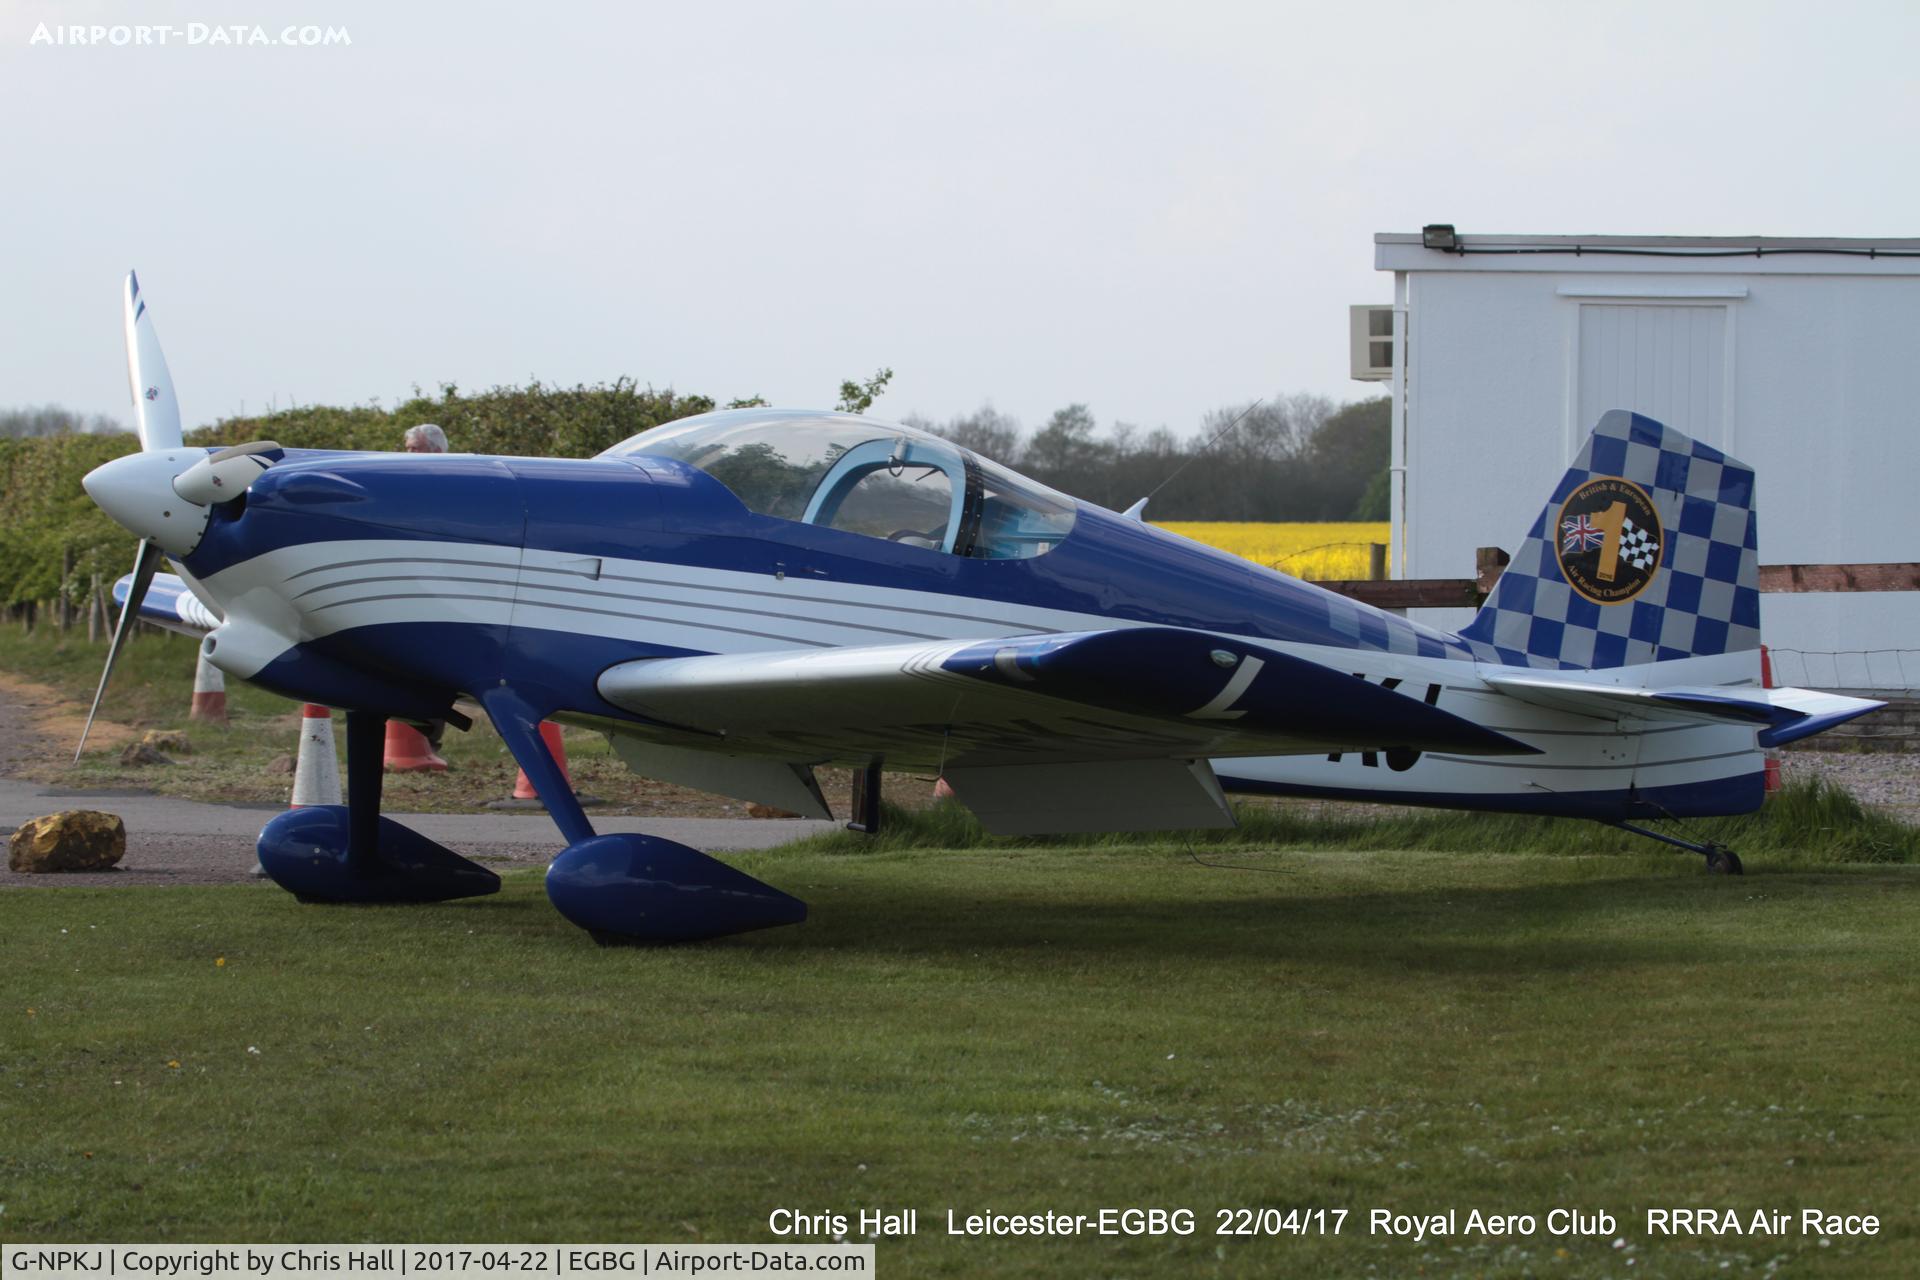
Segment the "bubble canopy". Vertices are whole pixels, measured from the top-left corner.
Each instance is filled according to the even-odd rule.
[[[1042,554],[1067,537],[1077,512],[1073,500],[927,432],[850,414],[750,409],[717,412],[684,419],[637,435],[598,455],[604,458],[643,456],[669,458],[694,467],[717,479],[756,513],[878,538],[931,551],[978,559],[1025,559]]]

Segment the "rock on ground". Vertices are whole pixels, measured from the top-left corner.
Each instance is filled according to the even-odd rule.
[[[186,733],[178,730],[149,730],[140,738],[140,744],[162,754],[182,755],[193,754],[193,749]]]
[[[163,754],[145,741],[130,744],[124,749],[119,758],[121,765],[126,766],[169,765],[174,763],[171,758]]]
[[[126,845],[125,825],[119,816],[92,810],[69,810],[29,821],[16,830],[9,844],[9,867],[12,871],[33,873],[102,871],[113,867],[124,856]]]

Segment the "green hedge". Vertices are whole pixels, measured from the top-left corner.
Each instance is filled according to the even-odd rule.
[[[644,388],[624,378],[611,384],[562,388],[533,383],[466,395],[450,384],[437,397],[417,396],[391,410],[375,406],[297,408],[273,414],[231,418],[187,433],[186,443],[211,447],[271,438],[290,448],[398,450],[406,428],[429,421],[444,428],[455,451],[526,456],[586,457],[659,424],[713,409],[712,399]],[[86,496],[79,481],[90,469],[138,448],[132,434],[72,434],[23,439],[0,439],[0,492],[7,518],[0,525],[0,603],[10,605],[54,599],[65,589],[79,599],[95,572],[108,582],[130,570],[137,540],[112,523]],[[73,550],[74,575],[62,583],[63,552]]]
[[[270,438],[288,447],[398,450],[406,428],[430,422],[443,427],[454,451],[524,456],[589,457],[628,437],[665,422],[714,409],[712,399],[641,387],[623,378],[611,384],[564,388],[532,383],[524,387],[503,387],[466,395],[450,384],[437,396],[416,396],[390,411],[376,406],[298,408],[269,415],[231,418],[187,434],[190,444],[225,445]]]
[[[79,481],[90,469],[138,448],[133,436],[77,434],[0,440],[0,495],[4,495],[6,518],[0,522],[0,602],[10,605],[56,598],[62,591],[63,551],[72,549],[76,573],[68,585],[79,597],[93,572],[110,580],[131,569],[136,540],[112,522],[86,497]]]

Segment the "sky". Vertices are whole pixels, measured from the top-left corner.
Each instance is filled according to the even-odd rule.
[[[118,307],[123,272],[137,267],[190,426],[277,403],[398,403],[416,387],[612,381],[802,407],[831,406],[841,380],[890,366],[896,375],[874,414],[949,419],[988,403],[1033,429],[1064,404],[1086,402],[1099,420],[1192,432],[1209,409],[1281,392],[1355,399],[1377,389],[1347,379],[1347,305],[1390,300],[1391,277],[1373,269],[1373,234],[1451,221],[1464,233],[1920,236],[1920,174],[1910,138],[1920,111],[1920,7],[1909,3],[1357,4],[731,0],[523,5],[292,0],[0,1],[0,408],[52,402],[131,421]],[[349,43],[255,45],[307,25],[346,32]],[[129,28],[126,44],[59,42],[73,25]]]

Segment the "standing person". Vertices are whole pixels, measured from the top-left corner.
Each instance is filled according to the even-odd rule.
[[[410,428],[404,433],[402,447],[404,451],[412,453],[444,453],[448,451],[448,442],[445,433],[439,426],[432,424],[420,424]]]

